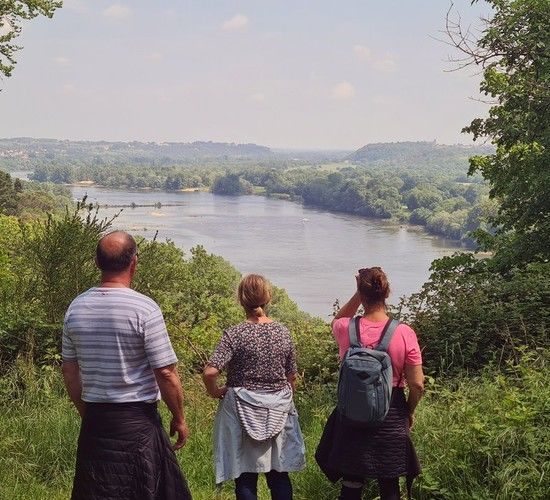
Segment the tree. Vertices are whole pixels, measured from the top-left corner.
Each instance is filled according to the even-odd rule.
[[[465,32],[458,22],[447,21],[447,32],[453,45],[459,48],[465,57],[459,60],[462,66],[480,65],[484,71],[480,91],[494,100],[487,117],[474,119],[463,131],[473,134],[474,141],[487,136],[497,148],[495,154],[471,157],[469,175],[479,171],[490,183],[490,196],[499,201],[499,210],[492,222],[498,229],[496,237],[486,234],[480,240],[484,246],[495,251],[496,262],[506,269],[517,263],[547,260],[550,256],[549,240],[550,236],[550,31],[548,24],[550,17],[550,2],[546,0],[489,0],[495,11],[494,16],[488,20],[480,38],[476,40],[469,30]]]
[[[247,181],[241,178],[239,174],[231,174],[229,173],[216,179],[212,186],[212,192],[216,194],[238,196],[236,195],[250,194],[252,191],[252,185]]]
[[[101,236],[109,229],[116,215],[111,219],[98,219],[98,208],[86,203],[86,196],[72,211],[67,207],[62,217],[49,214],[46,221],[42,221],[23,227],[23,253],[29,267],[33,269],[31,288],[40,300],[46,313],[46,320],[52,324],[61,321],[70,302],[80,293],[97,283],[99,274],[93,260],[96,245]]]
[[[21,193],[23,190],[23,185],[20,178],[16,178],[13,185],[14,187],[14,191],[17,193]]]
[[[17,207],[16,194],[10,175],[6,172],[0,171],[0,214],[4,214],[11,215],[15,214],[16,208]]]
[[[0,77],[2,74],[6,77],[10,77],[16,63],[15,58],[15,53],[22,48],[13,42],[19,35],[21,31],[21,21],[29,20],[41,15],[51,18],[57,8],[62,7],[62,1],[44,0],[2,0],[0,3]]]
[[[417,186],[410,190],[404,198],[404,200],[409,210],[414,210],[420,208],[425,208],[432,209],[437,203],[442,201],[443,198],[440,192],[436,188],[431,186],[421,185],[422,186]]]

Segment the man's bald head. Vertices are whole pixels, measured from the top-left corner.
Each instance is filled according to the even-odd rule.
[[[137,246],[133,237],[129,234],[123,231],[114,231],[102,237],[98,243],[96,250],[96,261],[97,265],[102,272],[113,273],[126,271],[130,266],[134,257],[137,253]]]

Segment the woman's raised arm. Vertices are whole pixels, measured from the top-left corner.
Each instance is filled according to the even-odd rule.
[[[361,304],[361,299],[360,295],[357,290],[354,295],[341,307],[337,313],[332,321],[331,325],[333,325],[336,320],[340,318],[347,317],[351,318],[355,315],[358,309]]]

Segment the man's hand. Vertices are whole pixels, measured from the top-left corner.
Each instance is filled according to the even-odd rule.
[[[183,392],[181,383],[175,363],[158,369],[154,369],[155,377],[161,393],[162,398],[172,415],[170,426],[170,436],[178,435],[177,440],[172,447],[173,451],[181,448],[185,445],[189,432],[184,416],[183,405]]]
[[[185,420],[178,420],[172,417],[170,424],[170,436],[172,437],[177,433],[177,438],[176,442],[172,445],[172,449],[175,451],[181,448],[186,444],[189,434],[189,430],[187,424]]]

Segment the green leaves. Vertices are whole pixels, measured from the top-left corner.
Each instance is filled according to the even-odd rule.
[[[0,171],[0,214],[4,214],[11,215],[15,214],[17,209],[17,201],[15,188],[10,175],[6,172]]]
[[[545,423],[549,409],[549,393],[546,375],[550,359],[548,350],[522,351],[516,363],[507,363],[501,366],[490,365],[476,375],[464,374],[453,380],[440,379],[434,384],[428,385],[425,399],[421,402],[413,431],[424,469],[416,485],[417,498],[543,498],[548,490],[548,476],[549,430]]]
[[[423,352],[424,363],[430,372],[457,373],[465,369],[477,371],[492,361],[516,360],[520,346],[537,347],[549,347],[548,326],[550,322],[550,264],[546,263],[533,263],[521,268],[515,268],[504,274],[495,271],[495,263],[488,259],[478,260],[474,255],[463,253],[433,261],[431,269],[432,273],[428,282],[424,284],[422,291],[401,302],[401,309],[407,311],[402,317],[405,322],[409,322],[418,333]]]
[[[484,65],[484,77],[479,89],[485,94],[496,98],[497,102],[490,108],[488,117],[475,119],[463,130],[473,134],[475,140],[487,136],[497,147],[495,154],[471,157],[469,174],[479,171],[491,183],[491,196],[500,203],[500,209],[491,221],[498,230],[493,249],[496,253],[495,258],[505,270],[518,263],[547,260],[550,256],[550,247],[547,243],[550,237],[550,116],[550,33],[548,26],[550,3],[546,0],[492,0],[496,13],[487,23],[475,50],[458,46],[472,58],[472,62]]]
[[[25,20],[29,20],[41,15],[51,18],[55,10],[62,6],[62,1],[42,0],[5,0],[0,3],[0,37],[0,73],[7,77],[10,77],[16,63],[15,58],[15,53],[21,48],[12,42],[21,33],[21,21]]]

